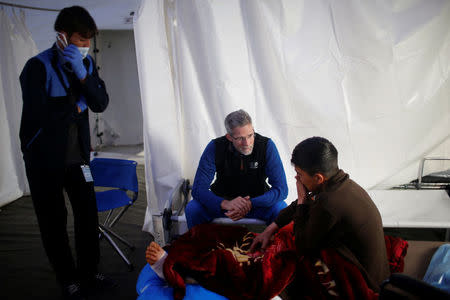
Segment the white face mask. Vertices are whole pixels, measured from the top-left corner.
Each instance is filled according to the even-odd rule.
[[[68,46],[68,43],[66,38],[64,34],[59,32],[57,32],[56,38],[60,43],[62,46],[62,48],[60,47],[59,46],[60,50],[64,50],[64,48]],[[82,55],[83,59],[86,58],[90,48],[88,47],[77,47],[81,55]]]
[[[81,54],[84,60],[84,57],[85,59],[88,53],[90,48],[88,47],[77,47]]]

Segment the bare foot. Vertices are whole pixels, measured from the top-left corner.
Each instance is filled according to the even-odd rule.
[[[149,246],[147,247],[146,252],[146,261],[151,265],[155,264],[164,254],[165,253],[164,249],[161,248],[160,245],[155,242],[151,242]]]

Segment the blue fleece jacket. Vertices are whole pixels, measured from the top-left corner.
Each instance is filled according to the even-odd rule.
[[[192,195],[194,199],[200,202],[210,211],[218,214],[221,210],[220,204],[224,199],[216,195],[210,190],[210,186],[216,174],[215,157],[215,145],[214,140],[211,140],[205,149],[200,159],[196,174],[194,180]],[[286,177],[281,159],[275,145],[270,138],[267,143],[266,154],[266,165],[265,172],[268,178],[268,182],[271,187],[267,192],[260,196],[250,199],[252,203],[252,207],[269,207],[278,202],[286,199],[288,192]],[[243,197],[247,195],[240,195]]]

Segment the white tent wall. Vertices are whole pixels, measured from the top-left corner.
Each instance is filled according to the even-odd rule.
[[[103,146],[112,145],[135,145],[143,143],[143,124],[138,75],[137,68],[134,35],[132,30],[104,30],[99,32],[97,39],[97,47],[99,51],[97,55],[97,64],[100,68],[99,73],[101,77],[105,82],[110,99],[109,107],[99,116],[98,132],[102,132],[101,141]],[[91,142],[94,147],[99,145],[100,141],[97,137],[96,123],[97,115],[93,113],[90,114],[91,136]]]
[[[310,136],[324,136],[334,143],[339,151],[340,166],[365,188],[388,187],[409,181],[417,176],[417,165],[420,158],[431,152],[449,156],[450,96],[450,1],[336,1],[330,0],[278,1],[243,1],[143,0],[135,21],[135,36],[144,121],[144,141],[148,195],[148,207],[144,229],[153,232],[152,216],[160,213],[179,178],[193,179],[200,155],[210,139],[224,134],[223,119],[231,111],[242,108],[252,115],[256,131],[273,139],[279,150],[287,175],[290,190],[287,203],[295,199],[294,173],[290,163],[290,153],[298,142]]]
[[[20,116],[22,105],[20,86],[18,79],[21,71],[27,59],[37,53],[37,49],[25,24],[25,16],[23,11],[20,10],[3,7],[0,10],[0,117],[0,139],[2,142],[0,160],[0,207],[14,200],[28,192],[28,187],[26,179],[19,138]]]

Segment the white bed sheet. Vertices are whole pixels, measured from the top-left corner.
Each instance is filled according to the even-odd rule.
[[[369,194],[377,206],[381,214],[384,227],[423,228],[450,228],[450,198],[445,190],[368,190]]]

